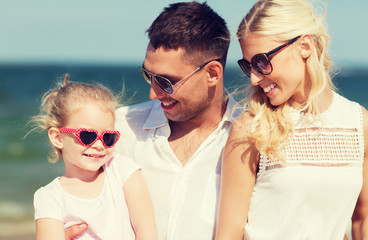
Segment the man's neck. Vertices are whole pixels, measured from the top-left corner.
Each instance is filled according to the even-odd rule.
[[[186,163],[191,157],[199,147],[207,138],[218,126],[221,121],[226,109],[226,103],[224,100],[216,109],[212,109],[212,111],[207,112],[196,118],[192,119],[182,122],[175,122],[171,121],[169,122],[171,133],[168,140],[171,147],[173,151],[182,164],[185,165]]]

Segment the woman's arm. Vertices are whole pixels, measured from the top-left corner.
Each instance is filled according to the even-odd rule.
[[[65,239],[64,230],[64,225],[62,221],[55,219],[46,218],[43,218],[36,220],[36,239],[39,240],[47,240],[51,239],[56,240],[63,240]]]
[[[365,145],[364,150],[363,177],[363,187],[359,196],[354,212],[352,220],[352,235],[354,240],[363,240],[368,239],[368,113],[366,109],[362,108],[363,112],[364,138]]]
[[[125,183],[123,187],[124,192],[133,228],[135,232],[136,236],[136,240],[157,240],[158,238],[152,202],[147,188],[140,170],[135,172],[133,173]]]
[[[247,218],[250,200],[255,182],[257,165],[258,165],[258,152],[247,136],[248,131],[245,123],[251,118],[247,115],[244,115],[234,123],[227,142],[225,148],[222,164],[221,182],[219,206],[219,211],[217,223],[216,240],[243,240],[244,228],[247,222]]]

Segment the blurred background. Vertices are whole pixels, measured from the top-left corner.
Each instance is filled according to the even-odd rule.
[[[149,87],[140,75],[138,69],[144,58],[148,41],[145,31],[165,6],[174,1],[154,1],[144,0],[138,1],[67,0],[61,1],[33,0],[1,0],[0,5],[0,185],[0,239],[34,239],[33,204],[33,192],[63,173],[63,163],[52,164],[47,162],[46,158],[49,147],[46,134],[32,133],[25,137],[32,127],[26,124],[37,113],[43,93],[55,85],[57,81],[63,79],[65,73],[70,73],[71,80],[85,82],[101,82],[119,93],[125,85],[125,100],[130,104],[148,100]],[[364,42],[368,38],[367,21],[368,2],[364,0],[352,0],[350,1],[329,1],[327,15],[328,30],[331,36],[330,53],[337,70],[334,80],[342,95],[361,104],[368,109],[368,98],[365,91],[368,86],[368,45]],[[242,18],[255,1],[233,0],[229,1],[207,0],[208,4],[226,20],[234,39],[231,43],[225,75],[225,86],[231,90],[247,81],[235,63],[242,55],[235,37],[236,29]]]

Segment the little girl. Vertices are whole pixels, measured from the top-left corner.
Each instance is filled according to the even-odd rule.
[[[53,151],[49,160],[55,162],[63,158],[65,166],[64,174],[54,180],[46,186],[37,190],[34,196],[34,200],[37,240],[48,239],[65,239],[64,228],[76,224],[84,222],[88,224],[88,228],[78,239],[157,239],[157,232],[155,224],[152,205],[149,194],[138,166],[129,158],[113,154],[113,147],[119,139],[120,133],[114,130],[114,112],[117,105],[117,100],[107,88],[101,85],[97,85],[69,82],[69,75],[66,75],[63,85],[46,93],[43,99],[40,115],[33,117],[33,121],[41,128],[47,130],[50,141],[53,147]]]

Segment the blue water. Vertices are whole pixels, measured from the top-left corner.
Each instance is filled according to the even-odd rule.
[[[63,172],[63,163],[51,164],[47,162],[46,157],[49,147],[45,134],[33,133],[23,139],[30,127],[26,125],[32,115],[37,114],[42,94],[55,85],[57,79],[63,79],[64,73],[70,73],[72,81],[87,82],[100,82],[112,89],[116,93],[120,93],[125,86],[125,102],[131,104],[148,100],[149,86],[143,79],[138,71],[137,66],[119,65],[114,66],[66,65],[0,65],[0,228],[3,223],[10,221],[14,223],[27,221],[31,223],[33,216],[32,200],[34,191],[41,186],[46,184]],[[367,94],[368,82],[368,69],[343,69],[334,79],[341,94],[350,99],[358,102],[368,109],[368,98]],[[240,69],[231,66],[226,69],[225,76],[225,85],[230,91],[246,81],[242,76]],[[2,236],[0,232],[0,240]]]

